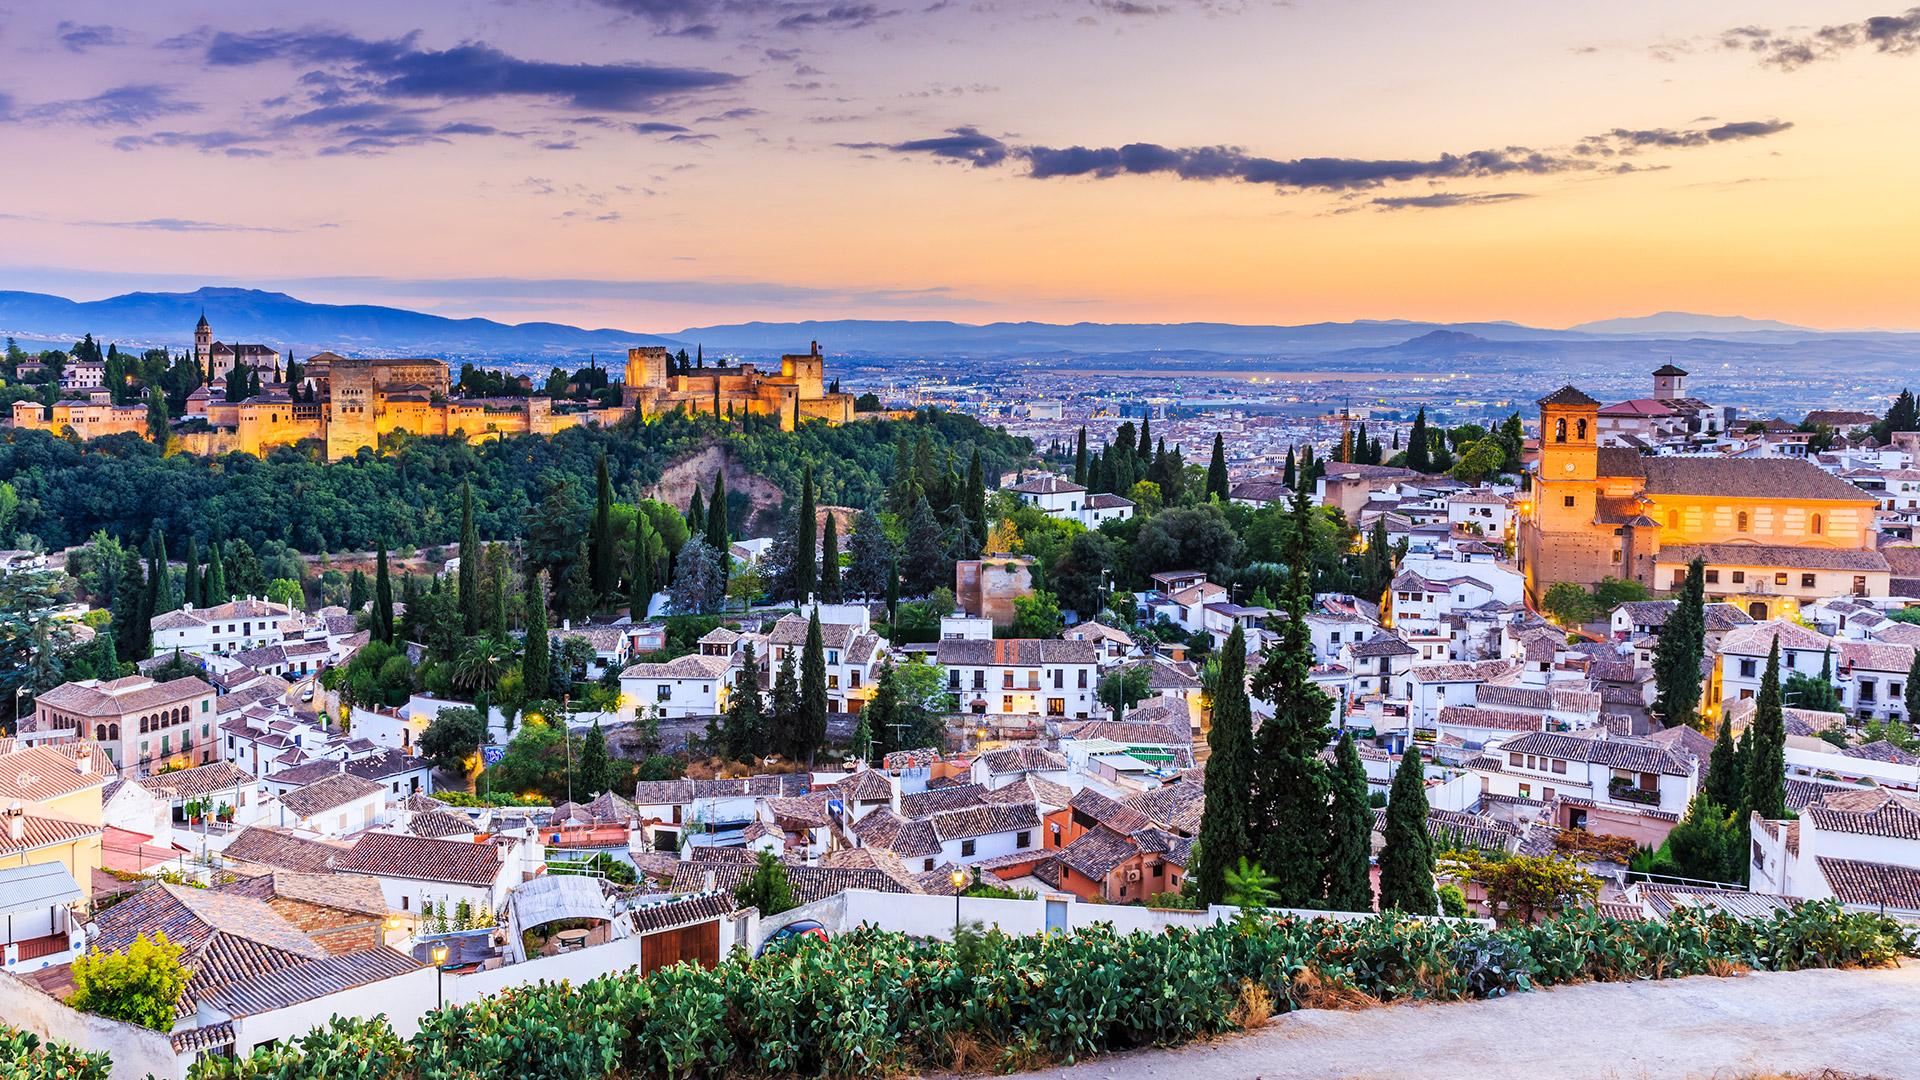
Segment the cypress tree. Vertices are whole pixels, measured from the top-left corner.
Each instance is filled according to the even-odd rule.
[[[802,495],[795,524],[794,578],[798,598],[804,601],[806,592],[819,580],[816,568],[817,535],[816,531],[817,517],[815,507],[812,467],[808,465],[803,472]]]
[[[1731,730],[1731,722],[1723,717],[1709,758],[1704,792],[1708,800],[1721,808],[1731,810],[1739,805],[1742,779],[1736,770],[1736,753]]]
[[[612,520],[613,493],[605,451],[599,455],[596,477],[596,502],[591,527],[592,588],[597,599],[606,599],[616,594],[618,580],[617,547]]]
[[[527,618],[526,637],[522,663],[522,683],[525,696],[530,699],[547,698],[552,683],[551,650],[546,599],[541,573],[537,572],[529,580],[526,597]]]
[[[1286,455],[1283,476],[1283,483],[1290,490],[1296,489],[1298,480],[1295,450],[1290,444]]]
[[[793,651],[790,647],[785,651],[773,685],[769,744],[770,748],[794,760],[792,756],[795,746],[803,740],[798,733],[800,725],[800,692]]]
[[[1395,774],[1386,810],[1384,831],[1385,845],[1380,854],[1379,906],[1382,911],[1397,910],[1420,915],[1436,914],[1438,906],[1433,877],[1434,858],[1428,830],[1429,805],[1425,791],[1424,770],[1417,746],[1407,745]]]
[[[506,641],[508,637],[508,600],[507,565],[508,557],[503,545],[497,543],[490,548],[488,561],[490,581],[486,593],[488,603],[486,631],[489,637],[497,641]],[[575,559],[569,568],[569,579],[581,588],[585,587],[586,542],[583,536]]]
[[[1696,557],[1689,566],[1676,608],[1661,629],[1654,656],[1654,671],[1658,692],[1654,708],[1668,727],[1693,723],[1701,696],[1701,666],[1705,656],[1704,563]]]
[[[394,644],[393,598],[389,573],[387,549],[383,541],[378,550],[375,575],[372,620],[372,636],[374,640],[389,644]]]
[[[1246,811],[1253,801],[1254,755],[1250,708],[1246,692],[1244,631],[1236,624],[1222,653],[1220,673],[1214,696],[1212,725],[1208,735],[1209,757],[1205,767],[1203,815],[1190,876],[1201,904],[1222,903],[1226,894],[1226,871],[1255,853],[1247,828]]]
[[[1370,875],[1371,840],[1373,820],[1366,774],[1351,735],[1343,730],[1338,743],[1333,774],[1331,816],[1332,831],[1326,866],[1326,900],[1328,909],[1335,911],[1372,911],[1374,899]]]
[[[811,613],[801,662],[799,712],[795,729],[797,738],[793,760],[806,759],[810,764],[814,755],[826,739],[828,704],[826,683],[825,654],[818,608]]]
[[[1206,496],[1210,499],[1216,498],[1223,503],[1229,500],[1229,482],[1222,435],[1217,432],[1214,440],[1207,478]]]
[[[755,760],[767,752],[767,727],[762,706],[757,658],[751,641],[743,644],[741,653],[742,667],[738,682],[729,700],[723,736],[728,756],[737,760]]]
[[[151,537],[152,565],[149,572],[149,585],[152,598],[150,610],[152,615],[164,614],[179,608],[179,603],[173,588],[164,534],[157,531]]]
[[[370,599],[367,577],[362,569],[355,567],[349,575],[348,584],[347,606],[349,611],[357,613],[367,605]]]
[[[1136,456],[1144,462],[1152,460],[1153,444],[1150,434],[1150,418],[1143,413],[1137,443]]]
[[[196,537],[190,534],[187,541],[184,555],[185,571],[183,578],[183,603],[198,608],[204,606],[201,595],[199,561]]]
[[[114,592],[113,628],[117,637],[117,654],[137,660],[146,655],[145,643],[149,640],[149,616],[145,609],[147,589],[142,560],[135,551],[128,550],[123,557]]]
[[[1786,814],[1784,744],[1785,734],[1779,675],[1779,640],[1775,636],[1756,703],[1753,719],[1745,736],[1749,742],[1743,793],[1742,818],[1750,811],[1770,820],[1783,819]]]
[[[818,588],[819,599],[825,603],[838,603],[841,598],[841,577],[839,561],[838,529],[836,515],[829,513],[826,518],[823,531]]]
[[[1410,431],[1407,450],[1407,467],[1421,473],[1431,472],[1430,448],[1425,411],[1423,405],[1418,411]]]
[[[703,494],[696,482],[685,517],[688,525],[690,536],[702,536],[706,530],[706,513],[703,503]]]
[[[480,565],[481,553],[473,511],[471,481],[463,482],[462,491],[458,581],[458,599],[462,614],[463,629],[466,636],[473,637],[480,633],[483,621],[480,599]]]
[[[981,450],[976,446],[973,450],[968,472],[965,505],[965,509],[973,534],[973,550],[977,552],[984,550],[988,534],[986,503],[986,489]]]
[[[215,543],[212,547],[203,585],[203,600],[210,607],[225,603],[229,596],[226,583],[221,544]]]
[[[705,532],[708,543],[723,556],[723,567],[730,562],[731,543],[729,525],[728,500],[723,471],[715,475],[708,511]]]
[[[1073,480],[1077,484],[1087,487],[1088,481],[1087,431],[1084,425],[1078,431],[1075,456]]]
[[[637,513],[629,580],[630,621],[638,624],[647,617],[652,595],[656,592],[653,561],[651,554],[654,534],[650,521],[645,512]]]
[[[596,796],[611,789],[613,776],[606,739],[597,719],[583,740],[579,758],[578,774],[580,789],[586,796]]]

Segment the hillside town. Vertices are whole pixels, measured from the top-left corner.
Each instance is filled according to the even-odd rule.
[[[1249,456],[1135,423],[1020,446],[1000,471],[982,459],[1006,434],[893,412],[883,489],[855,506],[827,502],[829,460],[762,507],[738,458],[709,454],[685,501],[612,473],[604,446],[571,526],[561,479],[522,532],[481,535],[473,481],[440,489],[460,526],[448,542],[303,557],[204,532],[107,531],[60,551],[5,551],[3,582],[22,626],[12,732],[0,742],[2,1011],[65,1041],[101,1040],[120,1067],[172,1078],[276,1048],[333,1018],[376,1018],[411,1037],[441,1009],[536,985],[720,962],[870,928],[951,941],[965,922],[1023,932],[1216,926],[1260,907],[1359,917],[1378,911],[1524,926],[1581,909],[1648,924],[1704,912],[1763,919],[1820,900],[1844,911],[1920,922],[1920,581],[1920,419],[1904,392],[1890,411],[1754,423],[1689,396],[1686,371],[1653,371],[1651,397],[1607,405],[1568,385],[1497,427],[1337,423],[1331,439]],[[439,363],[313,356],[300,367],[267,347],[215,343],[201,322],[208,379],[245,389],[239,399],[192,392],[210,431],[251,454],[311,437],[331,460],[373,450],[393,430],[475,440]],[[609,397],[645,425],[672,411],[709,432],[856,430],[852,396],[824,384],[818,345],[768,375],[635,349]],[[100,1007],[103,963],[177,971],[172,1007],[144,1019]],[[109,435],[131,405],[88,401],[51,420],[22,401],[10,439]],[[498,448],[559,430],[529,421],[484,429]]]

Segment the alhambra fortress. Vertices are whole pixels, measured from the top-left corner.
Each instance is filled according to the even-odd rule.
[[[823,355],[816,341],[807,353],[782,356],[777,374],[746,363],[677,370],[666,347],[629,348],[620,406],[557,405],[545,396],[479,398],[453,395],[448,364],[435,358],[351,358],[323,351],[302,361],[296,381],[287,381],[281,353],[265,345],[218,343],[204,314],[195,329],[194,356],[208,381],[187,398],[184,429],[172,437],[183,451],[215,455],[239,451],[259,455],[274,447],[311,439],[323,441],[328,461],[348,457],[390,433],[462,436],[475,442],[516,434],[549,434],[581,424],[610,425],[634,414],[646,419],[674,411],[775,417],[784,431],[807,419],[842,424],[853,419],[853,395],[827,390]],[[114,404],[103,388],[83,398],[62,400],[49,407],[29,400],[14,403],[14,426],[60,432],[70,429],[82,439],[127,432],[151,438],[145,404]],[[259,373],[259,393],[229,401],[223,387],[237,364]]]

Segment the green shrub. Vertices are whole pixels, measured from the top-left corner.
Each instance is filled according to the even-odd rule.
[[[987,1054],[969,1061],[1010,1070],[1137,1047],[1174,1045],[1232,1030],[1238,998],[1247,983],[1266,991],[1276,1011],[1365,1000],[1466,1000],[1585,980],[1678,977],[1732,963],[1762,969],[1880,965],[1920,953],[1914,933],[1888,918],[1823,901],[1754,921],[1684,910],[1665,922],[1621,921],[1584,908],[1532,925],[1495,930],[1478,923],[1416,920],[1395,914],[1352,921],[1254,915],[1202,928],[1122,935],[1103,925],[1064,934],[1011,936],[995,930],[964,933],[957,942],[927,941],[864,926],[819,946],[771,949],[756,959],[738,951],[712,971],[681,963],[639,978],[627,972],[577,986],[541,983],[429,1015],[413,1039],[397,1040],[382,1019],[338,1022],[290,1045],[238,1062],[202,1061],[190,1073],[192,1080],[450,1080],[506,1076],[543,1080],[741,1075],[884,1076],[949,1069],[962,1045]]]
[[[37,1035],[0,1025],[0,1080],[108,1080],[112,1063],[106,1053],[82,1050],[65,1043],[43,1041]]]

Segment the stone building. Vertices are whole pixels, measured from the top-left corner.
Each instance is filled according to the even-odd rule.
[[[824,357],[816,340],[807,354],[788,354],[781,358],[779,374],[760,372],[753,363],[696,368],[673,375],[670,357],[664,346],[630,348],[625,373],[624,405],[648,418],[677,410],[721,416],[752,414],[777,417],[782,430],[792,430],[801,419],[817,419],[836,424],[850,422],[853,417],[853,395],[827,391],[824,378]]]
[[[1802,602],[1835,594],[1887,595],[1890,574],[1885,558],[1876,549],[1874,496],[1802,459],[1644,455],[1630,448],[1600,446],[1599,402],[1570,385],[1541,399],[1541,448],[1528,501],[1523,503],[1518,547],[1529,594],[1537,601],[1553,583],[1564,581],[1590,586],[1607,577],[1635,580],[1656,591],[1674,589],[1694,557],[1705,560],[1707,596],[1738,604],[1758,620],[1794,613]]]

